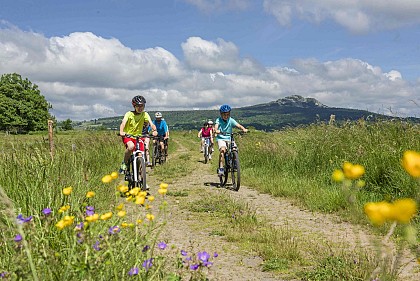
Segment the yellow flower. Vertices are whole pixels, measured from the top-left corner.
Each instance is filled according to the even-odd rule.
[[[138,187],[136,187],[132,189],[128,192],[132,195],[135,196],[140,192],[140,188]]]
[[[416,201],[410,198],[404,198],[406,199],[402,199],[396,200],[393,204],[393,209],[394,211],[393,218],[397,221],[401,223],[405,224],[409,223],[410,219],[417,213],[417,208]]]
[[[60,230],[64,229],[66,226],[66,222],[65,224],[64,220],[61,220],[57,222],[55,226]]]
[[[342,182],[344,179],[344,174],[342,170],[337,169],[337,170],[334,171],[332,175],[332,179],[337,182]]]
[[[145,208],[147,210],[152,208],[152,206],[148,204],[147,204],[146,203]]]
[[[145,201],[145,197],[141,196],[136,196],[135,203],[135,204],[139,205],[143,205]]]
[[[115,172],[112,172],[110,176],[111,176],[112,179],[117,179],[119,175],[118,174],[118,173],[114,171]]]
[[[108,212],[100,216],[100,219],[103,220],[107,220],[111,218],[113,214],[111,213],[113,212]]]
[[[88,222],[94,222],[98,220],[99,219],[99,215],[97,214],[93,214],[92,216],[88,216],[84,219]]]
[[[117,188],[117,190],[123,193],[127,192],[128,190],[128,186],[124,185],[119,185]]]
[[[63,189],[62,192],[64,195],[70,195],[72,192],[72,187],[67,187]]]
[[[168,184],[162,182],[160,185],[160,188],[163,189],[167,189],[168,185]]]
[[[402,160],[402,165],[407,172],[413,177],[418,178],[420,177],[420,153],[413,151],[409,150],[404,152]]]
[[[345,162],[343,165],[343,171],[346,178],[353,180],[357,179],[364,175],[365,171],[365,169],[362,165],[358,164],[353,165],[353,164],[349,162]]]
[[[122,217],[126,216],[126,211],[122,210],[117,213],[117,215],[120,217]]]
[[[154,196],[150,195],[150,197],[149,195],[147,199],[151,202],[153,202],[155,198]]]
[[[102,182],[105,183],[109,183],[113,180],[111,176],[112,175],[104,175],[106,176],[102,177]]]
[[[158,193],[162,195],[165,195],[167,193],[167,189],[158,189]]]
[[[136,223],[139,224],[141,224],[143,221],[144,220],[138,219],[137,219]]]
[[[145,191],[141,191],[138,195],[138,196],[147,197],[147,192]]]
[[[116,207],[116,210],[123,210],[124,208],[124,204],[122,203]]]
[[[60,213],[62,213],[66,211],[70,208],[70,205],[64,205],[66,206],[62,206],[58,211]]]
[[[146,214],[146,219],[150,220],[148,221],[153,221],[155,217],[154,215],[150,214]]]
[[[382,201],[383,202],[376,202],[378,203],[372,202],[366,203],[364,207],[364,210],[366,214],[374,225],[380,226],[381,225],[386,221],[392,219],[393,207],[394,206],[390,203]]]
[[[89,191],[88,193],[87,191],[86,197],[89,198],[93,198],[95,196],[95,192],[91,191]]]

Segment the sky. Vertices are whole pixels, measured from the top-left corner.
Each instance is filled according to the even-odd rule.
[[[46,0],[0,0],[0,74],[17,73],[33,82],[53,108],[50,112],[59,120],[71,119],[77,121],[122,115],[132,109],[131,100],[133,96],[142,95],[147,99],[146,111],[191,110],[216,109],[223,104],[229,104],[234,108],[270,102],[292,95],[315,98],[327,106],[367,110],[377,113],[403,117],[420,117],[420,0],[170,0],[76,0],[68,1]]]

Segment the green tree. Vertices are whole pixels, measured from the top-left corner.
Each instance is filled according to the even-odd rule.
[[[19,74],[14,73],[12,74],[5,74],[1,76],[0,81],[0,130],[22,132],[46,130],[48,125],[47,123],[48,119],[52,118],[48,111],[52,107],[41,94],[37,85],[31,83],[27,78],[23,79]]]
[[[72,120],[71,119],[67,119],[67,120],[61,122],[61,129],[65,131],[69,130],[73,130]]]

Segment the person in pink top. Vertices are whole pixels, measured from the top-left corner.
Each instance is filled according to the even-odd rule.
[[[199,131],[198,133],[198,137],[201,138],[201,145],[200,152],[203,152],[203,149],[205,138],[209,137],[210,139],[210,149],[214,148],[213,147],[213,130],[212,126],[209,125],[207,121]]]

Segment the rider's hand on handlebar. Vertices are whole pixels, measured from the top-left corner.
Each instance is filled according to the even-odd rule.
[[[157,136],[158,135],[157,131],[153,131],[152,134],[153,136]]]

